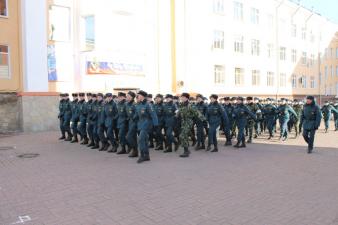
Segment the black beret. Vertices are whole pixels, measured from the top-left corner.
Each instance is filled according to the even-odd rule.
[[[88,96],[92,96],[92,94],[90,93],[85,94]]]
[[[151,94],[147,94],[146,98],[147,97],[148,98],[152,98],[154,96]]]
[[[136,96],[136,94],[134,92],[130,91],[129,90],[128,95],[129,95],[133,98],[137,97]]]
[[[79,93],[80,98],[81,97],[84,97],[85,95],[85,93]]]
[[[73,93],[72,96],[74,97],[78,97],[78,94],[77,93]]]
[[[97,97],[97,94],[92,94],[92,97],[95,98]]]
[[[237,100],[244,101],[244,98],[242,97],[237,97]]]
[[[188,93],[183,93],[182,92],[181,97],[185,97],[189,99],[190,98],[190,94]]]
[[[123,92],[118,92],[118,97],[126,97],[126,94]]]
[[[112,97],[112,93],[106,93],[106,95],[104,96],[108,97]]]
[[[172,98],[173,100],[173,95],[169,94],[168,94],[164,97],[167,98]]]
[[[103,97],[103,94],[102,93],[98,93],[97,95],[99,98],[99,96]]]
[[[158,94],[157,93],[156,98],[160,98],[163,99],[163,95],[162,94]]]
[[[142,90],[141,89],[138,93],[138,95],[140,95],[146,97],[148,96],[147,92],[146,92]]]
[[[246,100],[249,100],[247,101],[252,100],[253,100],[253,97],[249,96],[251,97],[247,97]]]
[[[218,99],[218,95],[214,94],[213,94],[209,97],[217,100]]]
[[[204,98],[202,94],[197,94],[196,97],[196,99],[199,98],[203,99]]]

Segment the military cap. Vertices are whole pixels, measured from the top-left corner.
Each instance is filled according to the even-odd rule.
[[[84,97],[85,95],[85,93],[79,93],[80,98],[81,97]]]
[[[213,94],[209,97],[217,100],[218,99],[218,95],[214,94]]]
[[[191,101],[195,101],[195,98],[194,97],[190,97],[189,100]]]
[[[298,99],[294,99],[294,102],[297,103],[300,101]]]
[[[97,96],[98,98],[99,96],[103,97],[103,94],[102,93],[98,93]]]
[[[126,97],[126,94],[123,92],[118,92],[118,97]]]
[[[231,101],[233,101],[237,100],[237,97],[233,97],[232,96]]]
[[[230,97],[224,97],[224,101],[230,101]]]
[[[327,100],[325,101],[323,102],[325,103],[329,103],[329,101]]]
[[[92,93],[87,93],[86,96],[92,96]]]
[[[165,99],[169,98],[173,99],[173,95],[169,94],[166,94],[165,98],[167,98]]]
[[[147,94],[147,96],[145,97],[149,98],[153,98],[153,95],[151,94]]]
[[[175,100],[179,100],[179,97],[177,96],[173,96],[174,101]]]
[[[136,96],[136,94],[134,92],[130,91],[129,90],[128,95],[131,96],[133,98],[137,97]]]
[[[108,97],[112,97],[112,93],[106,93],[106,95],[104,96]]]
[[[113,99],[117,98],[117,95],[112,95]]]
[[[281,98],[280,101],[287,101],[287,99],[285,98]]]
[[[256,101],[259,101],[261,99],[257,97],[254,97],[255,102]]]
[[[204,98],[202,94],[197,94],[196,97],[196,99],[199,98],[205,99]]]
[[[78,94],[76,93],[72,93],[72,97],[78,97]]]
[[[250,101],[248,100],[253,100],[253,97],[250,96],[245,99],[247,100]]]
[[[204,101],[208,100],[205,96],[203,99]]]
[[[138,93],[138,95],[140,95],[146,97],[148,96],[147,92],[146,92],[142,90],[141,89]]]
[[[59,94],[60,97],[64,97],[64,94],[62,93]]]
[[[314,96],[307,96],[306,99],[313,100],[314,100]]]
[[[64,93],[64,97],[69,97],[69,94],[68,93]]]
[[[237,97],[237,100],[242,101],[244,101],[244,98],[242,97]]]
[[[183,93],[182,92],[181,97],[185,97],[189,99],[190,98],[190,94],[188,93]]]
[[[93,93],[92,96],[94,98],[98,97],[96,96],[98,95]]]
[[[157,93],[156,98],[160,98],[163,99],[163,95],[162,94],[158,94]]]

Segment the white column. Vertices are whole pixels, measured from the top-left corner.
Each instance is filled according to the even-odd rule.
[[[48,92],[48,81],[47,58],[47,0],[31,0],[29,1],[21,1],[21,12],[22,34],[22,60],[23,64],[22,67],[24,90],[26,92]]]

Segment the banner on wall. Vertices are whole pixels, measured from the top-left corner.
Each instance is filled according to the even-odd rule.
[[[125,63],[117,62],[97,61],[91,60],[87,60],[86,63],[86,73],[89,75],[127,75],[144,76],[144,68],[142,64]]]
[[[57,75],[56,64],[55,47],[54,45],[48,45],[47,51],[47,55],[48,71],[48,80],[51,81],[57,81]]]

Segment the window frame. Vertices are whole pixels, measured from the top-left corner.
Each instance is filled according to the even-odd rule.
[[[260,86],[260,70],[254,69],[256,70],[252,70],[252,78],[251,85],[254,86]]]
[[[274,83],[275,79],[275,73],[270,71],[267,72],[267,78],[266,80],[267,84],[266,82],[267,87],[274,87],[275,85],[275,81]]]
[[[214,70],[214,84],[217,85],[225,85],[225,66],[223,65],[218,64],[214,64],[213,68]],[[216,73],[218,76],[221,72],[223,73],[222,76],[224,78],[220,79],[218,79],[224,81],[222,82],[216,82]],[[217,70],[218,68],[222,68],[222,70]]]
[[[214,29],[213,34],[213,49],[224,50],[225,44],[225,32],[222,30]],[[218,42],[220,46],[218,47],[217,48],[217,44]]]
[[[8,19],[9,17],[9,7],[8,0],[5,0],[6,10],[6,15],[1,15],[0,13],[0,18]]]
[[[244,76],[245,71],[244,68],[239,67],[235,67],[235,82],[235,86],[244,86],[245,81]],[[236,83],[237,79],[238,81],[237,76],[239,75],[239,79],[240,83]],[[239,73],[240,74],[236,73],[237,71],[241,72]]]
[[[243,22],[244,20],[244,6],[243,2],[239,1],[235,1],[237,0],[233,1],[233,19],[236,21]],[[237,11],[237,9],[240,9],[240,11]]]
[[[0,46],[7,46],[8,51],[7,52],[8,69],[8,74],[7,78],[5,77],[1,78],[0,76],[0,79],[5,80],[10,80],[12,78],[11,65],[11,51],[10,46],[9,44],[5,44],[0,42]]]

